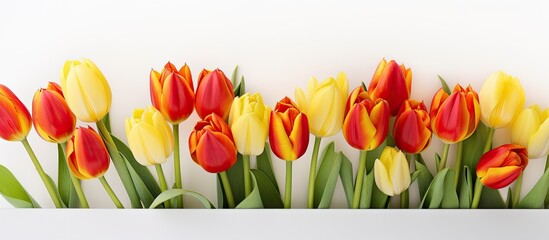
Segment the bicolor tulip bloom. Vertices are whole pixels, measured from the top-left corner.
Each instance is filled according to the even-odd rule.
[[[0,84],[0,122],[1,120],[0,129],[0,137],[8,141],[21,141],[26,138],[31,128],[31,116],[28,110],[15,94],[8,88],[4,85]]]
[[[135,109],[131,118],[127,118],[125,122],[126,134],[129,146],[137,161],[144,166],[149,166],[164,163],[172,153],[174,149],[174,138],[170,127],[161,113],[155,108],[150,106],[146,109]]]
[[[112,100],[111,89],[105,77],[96,65],[90,59],[83,59],[82,61],[74,60],[66,61],[61,72],[61,85],[65,99],[69,107],[78,119],[84,122],[97,122],[103,118],[110,110]]]
[[[457,83],[453,91],[449,96],[442,88],[434,95],[431,105],[430,114],[431,122],[431,126],[434,134],[438,137],[445,143],[450,144],[462,141],[466,139],[472,135],[476,129],[480,120],[480,107],[477,93],[469,85],[465,90]]]
[[[295,160],[302,156],[306,152],[309,141],[309,129],[307,116],[299,110],[294,102],[290,98],[286,97],[278,102],[270,115],[269,136],[269,140],[272,150],[276,156],[283,160]]]
[[[398,111],[405,100],[409,99],[411,90],[412,78],[412,72],[410,68],[406,68],[404,64],[398,65],[393,59],[387,63],[385,59],[382,59],[377,68],[369,85],[368,90],[371,98],[375,100],[381,98],[388,102],[391,110],[391,116],[397,115]]]
[[[371,150],[379,146],[385,139],[387,135],[389,127],[390,110],[389,105],[386,100],[380,99],[375,100],[370,99],[368,92],[361,87],[357,87],[348,98],[346,108],[346,116],[344,120],[342,132],[346,140],[351,146],[360,150]]]
[[[238,152],[244,155],[252,155],[256,156],[262,153],[264,149],[265,142],[268,136],[270,114],[271,110],[268,106],[264,104],[262,97],[259,93],[251,94],[247,93],[234,99],[229,116],[229,125],[231,129]]]
[[[479,95],[480,99],[481,119],[486,125],[492,128],[501,128],[509,126],[513,120],[522,108],[525,100],[525,94],[518,78],[506,74],[502,71],[498,71],[489,76],[484,83]]]
[[[226,171],[236,163],[236,158],[237,152],[231,131],[229,127],[222,118],[213,113],[197,123],[189,138],[189,149],[191,158],[205,170],[211,173],[218,173]]]
[[[514,144],[506,144],[489,151],[482,156],[477,164],[476,173],[480,181],[483,185],[493,189],[499,189],[507,186],[517,179],[526,167],[528,163],[527,151],[525,147]]]
[[[192,113],[194,109],[194,90],[191,73],[189,68],[186,64],[178,70],[176,68],[170,61],[164,67],[160,73],[152,69],[150,73],[150,95],[153,106],[160,111],[166,120],[172,124],[179,124],[188,118]]]
[[[374,165],[374,172],[375,182],[378,188],[385,194],[389,196],[393,196],[398,195],[406,190],[411,183],[411,177],[408,162],[403,152],[391,147],[385,147],[379,159],[375,160]]]
[[[72,135],[76,125],[76,118],[68,106],[65,100],[60,86],[56,83],[50,82],[46,89],[42,88],[37,91],[34,96],[32,106],[33,123],[36,130],[40,137],[49,142],[58,143],[65,143]]]
[[[432,134],[431,127],[431,120],[427,111],[426,107],[423,102],[419,102],[412,100],[406,100],[403,104],[398,114],[395,119],[393,131],[393,135],[395,144],[400,150],[410,154],[415,154],[421,152],[429,146]]]
[[[74,134],[71,139],[67,142],[66,155],[69,168],[74,175],[78,178],[84,180],[102,177],[109,168],[110,160],[107,150],[100,135],[92,128],[88,126],[88,128],[77,127],[74,132]]]
[[[218,69],[211,71],[204,69],[200,74],[195,97],[195,105],[198,116],[203,119],[210,114],[214,113],[224,119],[227,119],[234,97],[233,86],[231,82],[222,71]]]
[[[511,138],[512,142],[527,147],[528,156],[533,159],[547,156],[549,152],[549,108],[542,111],[540,107],[536,105],[533,105],[521,111],[511,126]]]
[[[307,91],[305,94],[302,89],[297,88],[295,93],[297,104],[301,111],[308,115],[310,132],[317,137],[325,137],[334,135],[340,131],[343,123],[345,104],[348,92],[348,81],[346,76],[343,72],[338,75],[337,79],[331,77],[320,83],[313,77],[309,82]]]

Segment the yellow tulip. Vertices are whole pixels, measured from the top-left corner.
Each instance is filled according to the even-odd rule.
[[[411,183],[411,177],[408,163],[404,154],[392,147],[385,147],[379,159],[375,160],[374,167],[375,182],[378,188],[385,194],[389,196],[398,195],[406,190]]]
[[[85,122],[96,122],[100,120],[109,112],[112,99],[111,90],[106,79],[102,73],[92,61],[88,59],[83,59],[82,61],[74,60],[66,61],[61,72],[61,85],[65,99],[69,107],[78,119]]]
[[[229,115],[229,125],[231,129],[238,152],[244,155],[259,155],[263,152],[265,143],[268,135],[269,122],[271,109],[265,105],[261,96],[259,93],[251,94],[247,93],[239,97],[236,97],[233,101]]]
[[[125,122],[126,134],[130,148],[136,159],[141,165],[148,166],[164,163],[174,150],[174,138],[170,127],[161,113],[157,109],[150,105],[147,109],[135,109],[131,118],[127,118]]]
[[[536,105],[533,105],[521,111],[511,126],[511,138],[512,142],[527,147],[528,158],[539,158],[547,156],[549,152],[549,108],[542,111],[540,107]]]
[[[500,128],[509,126],[515,117],[522,108],[525,100],[525,94],[518,78],[508,75],[501,71],[498,71],[489,76],[484,83],[479,95],[480,99],[481,117],[482,121],[488,126],[492,128]]]
[[[346,76],[343,72],[338,75],[337,79],[331,77],[320,83],[314,77],[310,80],[306,94],[299,88],[297,88],[295,94],[298,107],[308,116],[310,132],[317,137],[324,137],[334,135],[340,131],[343,124],[346,103],[348,91],[348,81]]]

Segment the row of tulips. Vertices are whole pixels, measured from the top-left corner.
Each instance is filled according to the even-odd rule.
[[[469,86],[465,88],[457,83],[452,91],[441,77],[442,88],[433,95],[429,111],[423,101],[410,99],[412,87],[412,70],[393,61],[381,60],[368,87],[363,83],[349,93],[349,83],[344,72],[320,82],[313,77],[306,91],[296,88],[295,101],[286,96],[272,109],[264,103],[260,93],[245,93],[243,77],[237,84],[237,68],[230,79],[220,70],[202,70],[195,90],[190,69],[186,64],[179,69],[169,61],[161,71],[150,70],[150,95],[152,106],[136,110],[125,121],[127,145],[111,134],[108,116],[112,100],[110,87],[104,75],[92,61],[85,59],[81,61],[67,61],[61,71],[60,85],[52,83],[36,92],[32,104],[32,115],[9,88],[0,84],[0,137],[9,141],[22,142],[56,207],[90,207],[79,181],[98,178],[117,207],[124,207],[104,176],[112,160],[133,208],[183,208],[183,195],[195,197],[208,209],[214,206],[200,193],[185,190],[181,178],[181,164],[179,124],[188,119],[195,109],[200,119],[188,136],[189,157],[207,172],[216,174],[219,190],[218,207],[280,207],[291,208],[292,178],[292,163],[306,153],[311,133],[315,137],[310,166],[307,207],[312,208],[329,208],[336,183],[340,177],[350,208],[389,207],[392,198],[399,195],[401,208],[409,208],[408,188],[417,179],[422,208],[532,207],[539,208],[548,205],[549,171],[545,172],[536,185],[525,197],[521,198],[522,175],[529,159],[547,157],[549,150],[549,109],[543,111],[536,105],[523,109],[525,94],[518,79],[499,71],[488,77],[479,94]],[[58,185],[43,170],[27,139],[32,124],[43,140],[58,144],[60,151]],[[8,169],[0,165],[0,193],[16,207],[39,207]],[[356,174],[349,159],[343,153],[334,151],[334,143],[328,145],[320,156],[321,139],[338,134],[340,130],[349,145],[360,151]],[[436,166],[435,175],[430,172],[421,153],[430,146],[433,134],[443,142],[442,156],[437,153],[432,161]],[[286,176],[284,200],[272,171],[271,153],[286,162]],[[512,142],[492,149],[492,141],[495,129],[510,127]],[[171,186],[166,180],[162,166],[173,153],[175,183]],[[454,143],[457,148],[454,167],[446,167],[450,147]],[[506,202],[495,189],[509,186],[515,181]],[[98,131],[90,126],[77,126],[77,120],[88,123],[95,123]],[[155,167],[158,182],[151,176],[150,165]],[[258,167],[252,170],[250,162],[255,157]]]

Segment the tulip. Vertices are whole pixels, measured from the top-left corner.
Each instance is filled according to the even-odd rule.
[[[0,137],[8,141],[23,141],[27,136],[31,128],[31,116],[28,110],[24,105],[12,91],[4,85],[0,84],[0,118],[2,122],[0,125]]]
[[[172,63],[168,62],[164,67],[160,73],[154,70],[151,70],[150,77],[150,94],[153,106],[160,111],[166,120],[172,124],[179,124],[188,118],[194,109],[194,91],[191,73],[189,68],[186,64],[178,71]]]
[[[297,159],[305,153],[309,142],[309,129],[307,116],[299,110],[294,102],[290,98],[286,97],[278,102],[270,115],[269,138],[270,145],[275,155],[283,160],[292,161]]]
[[[222,71],[218,69],[211,71],[204,69],[200,74],[195,97],[195,105],[197,113],[202,119],[212,113],[222,117],[222,119],[227,119],[234,97],[233,86],[231,82]]]
[[[375,182],[378,188],[385,194],[389,196],[393,196],[398,195],[406,190],[411,183],[411,179],[408,162],[403,152],[391,147],[385,147],[381,154],[380,159],[376,159],[374,165],[374,170]]]
[[[40,137],[49,142],[60,143],[66,142],[72,135],[76,125],[76,117],[69,108],[65,100],[60,86],[56,83],[50,82],[46,89],[42,88],[36,92],[33,99],[32,110],[33,122],[36,130]]]
[[[246,93],[240,97],[236,97],[232,105],[229,117],[229,122],[238,152],[244,155],[258,155],[263,152],[266,139],[267,139],[269,126],[270,108],[264,104],[262,97],[259,93],[252,94]]]
[[[489,76],[483,85],[479,95],[480,95],[481,120],[488,126],[492,128],[499,128],[506,127],[511,124],[512,121],[522,108],[525,100],[525,94],[518,78],[508,75],[501,71],[498,71]]]
[[[525,147],[514,144],[506,144],[485,153],[480,159],[477,165],[476,172],[477,176],[483,185],[493,189],[499,189],[507,186],[517,179],[522,172],[526,167],[528,163],[527,151]]]
[[[399,65],[392,59],[388,64],[385,59],[382,59],[377,68],[370,83],[368,90],[371,98],[375,100],[381,98],[388,102],[391,110],[391,115],[395,116],[398,112],[403,102],[410,97],[412,78],[412,72],[410,68],[406,68],[403,64]]]
[[[86,122],[98,122],[109,112],[111,104],[111,90],[106,79],[102,73],[92,61],[88,59],[83,59],[83,61],[74,60],[65,62],[64,66],[61,73],[61,84],[66,102],[72,111],[79,120]]]
[[[411,154],[416,154],[421,152],[428,147],[431,141],[431,134],[432,136],[430,118],[423,102],[419,102],[412,100],[406,100],[403,104],[397,116],[396,116],[393,130],[393,134],[395,145],[404,152]]]
[[[533,105],[521,111],[511,126],[511,138],[512,142],[527,147],[528,157],[532,159],[544,157],[548,155],[549,151],[549,108],[542,111],[540,107],[536,105]]]

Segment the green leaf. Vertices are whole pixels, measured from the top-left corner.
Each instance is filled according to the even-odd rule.
[[[0,164],[0,193],[13,207],[18,208],[41,208],[32,198],[12,173],[4,166]]]
[[[365,173],[366,176],[363,178],[363,182],[359,204],[359,208],[363,209],[367,209],[371,207],[372,203],[372,198],[374,186],[374,171],[372,171],[368,174]]]
[[[388,206],[390,202],[390,197],[385,194],[379,189],[373,180],[372,185],[372,193],[371,208],[388,208]],[[372,174],[372,179],[376,180],[375,179],[375,174],[372,170],[371,176]]]
[[[441,163],[441,158],[439,154],[437,153],[435,153],[435,159],[436,169],[439,169],[440,161]]]
[[[64,151],[61,145],[57,143],[58,153],[58,187],[61,198],[65,205],[71,208],[79,208],[79,200],[75,189],[71,179],[70,172],[68,168]]]
[[[481,198],[479,202],[479,208],[491,209],[498,208],[506,208],[506,205],[500,193],[497,189],[492,189],[487,187],[483,187]]]
[[[216,174],[216,178],[217,194],[217,202],[218,208],[227,208],[228,206],[229,205],[225,206],[225,199],[226,197],[224,192],[219,174]]]
[[[477,129],[470,137],[463,141],[462,164],[468,167],[471,173],[471,178],[476,180],[476,166],[480,158],[483,154],[484,143],[487,141],[488,129],[482,122],[479,122]]]
[[[265,146],[264,150],[261,154],[256,157],[257,166],[259,170],[263,172],[269,179],[275,188],[278,193],[280,194],[279,187],[273,170],[271,156],[272,156],[270,147],[268,143],[266,143]]]
[[[135,185],[136,189],[142,203],[145,208],[149,208],[151,204],[152,204],[154,200],[160,193],[152,193],[147,186],[139,176],[135,170],[130,164],[128,160],[126,158],[125,162],[128,168],[128,170],[133,181]],[[124,154],[122,157],[125,158]]]
[[[545,171],[544,173],[538,181],[530,191],[519,203],[517,207],[520,208],[543,208],[545,199],[549,188],[549,171]]]
[[[441,83],[443,89],[446,93],[450,95],[452,92],[445,80],[439,75],[437,75]]]
[[[112,131],[110,121],[110,112],[107,112],[107,113],[103,118],[101,121],[102,121],[109,132],[112,133]]]
[[[263,208],[263,202],[260,193],[256,178],[254,172],[250,171],[252,182],[253,188],[251,193],[241,202],[235,207],[238,209],[250,209]]]
[[[506,203],[506,208],[510,209],[513,208],[513,199],[512,201],[513,197],[513,193],[512,188],[509,188],[508,191]]]
[[[444,183],[444,195],[442,201],[441,207],[446,209],[451,208],[459,208],[459,201],[458,196],[456,192],[455,185],[455,170],[451,169],[449,169],[446,175]]]
[[[418,186],[420,197],[420,199],[423,199],[433,179],[433,177],[428,168],[423,164],[416,160],[415,164],[416,166],[416,170],[420,171],[419,172],[418,181]]]
[[[241,96],[245,94],[246,92],[245,87],[245,83],[244,76],[242,76],[239,84],[240,88],[239,86],[239,95],[237,96]]]
[[[361,84],[362,88],[366,91],[367,91],[367,88],[364,82],[362,80]]]
[[[55,194],[56,194],[58,199],[61,199],[61,197],[59,193],[59,191],[56,184],[51,177],[47,174],[46,173],[47,181],[49,181],[49,183],[53,188]],[[63,208],[67,208],[67,207],[63,201],[61,201],[61,207]]]
[[[342,160],[339,175],[340,173],[340,177],[346,197],[349,209],[352,205],[353,197],[354,193],[353,178],[353,169],[352,164],[348,158],[343,154],[342,155]]]
[[[417,170],[415,171],[410,175],[411,177],[411,183],[413,183],[419,176],[421,171]]]
[[[334,143],[332,142],[326,146],[322,156],[320,166],[316,177],[314,189],[314,206],[318,208],[329,208],[333,197],[333,195],[339,174],[341,163],[341,153],[336,153],[334,149]]]
[[[376,148],[367,152],[366,161],[366,172],[367,174],[371,172],[373,168],[375,160],[379,158],[380,157],[383,150],[386,146],[390,146],[393,142],[392,138],[389,134],[387,136],[383,143],[382,143]]]
[[[232,81],[233,86],[236,86],[236,84],[238,73],[238,65],[236,65],[232,73],[231,79],[231,83]]]
[[[448,168],[446,168],[439,172],[434,178],[420,204],[420,208],[439,208],[442,202],[444,195],[444,191],[445,179],[448,172]]]
[[[149,208],[152,209],[156,208],[158,206],[164,202],[183,195],[190,196],[196,199],[200,202],[202,203],[203,207],[209,209],[214,208],[210,201],[207,198],[200,194],[196,192],[187,190],[177,189],[170,189],[161,193],[154,201]]]
[[[245,196],[244,184],[243,163],[243,159],[241,154],[237,152],[237,162],[230,168],[226,171],[233,194],[235,204],[237,204],[244,200]],[[223,202],[227,203],[227,201]]]
[[[251,169],[251,173],[252,172],[256,178],[257,184],[260,194],[262,202],[264,208],[284,208],[284,204],[278,191],[275,187],[273,183],[267,175],[262,171],[255,169]]]
[[[473,180],[471,176],[471,172],[468,166],[464,166],[463,168],[460,187],[460,192],[459,196],[460,208],[465,209],[470,209],[471,207],[473,195]]]

